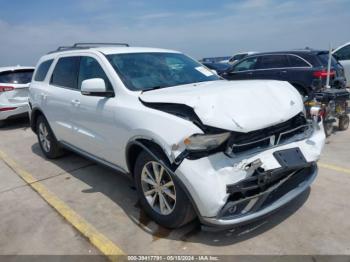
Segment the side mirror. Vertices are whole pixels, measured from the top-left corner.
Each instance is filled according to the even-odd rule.
[[[112,96],[113,92],[109,92],[107,91],[105,81],[101,78],[91,78],[93,79],[88,79],[83,81],[81,85],[81,92],[83,95],[92,96],[99,96],[108,97]]]

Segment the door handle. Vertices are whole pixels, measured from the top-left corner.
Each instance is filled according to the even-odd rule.
[[[80,105],[80,101],[77,99],[73,99],[75,100],[71,100],[71,104],[75,106],[79,106]]]
[[[253,75],[253,73],[251,72],[246,73],[249,75]]]

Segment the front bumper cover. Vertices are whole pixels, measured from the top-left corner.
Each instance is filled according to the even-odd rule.
[[[317,175],[317,167],[315,163],[311,163],[301,169],[293,170],[287,168],[283,171],[280,169],[278,173],[286,172],[286,176],[270,187],[258,194],[234,201],[229,200],[224,206],[216,217],[209,218],[205,217],[201,218],[203,224],[214,227],[230,227],[239,225],[254,221],[255,220],[275,211],[295,198],[307,189],[314,180]]]
[[[242,154],[235,157],[230,157],[222,153],[218,153],[194,160],[188,159],[184,159],[174,172],[174,175],[181,181],[193,204],[203,224],[218,226],[232,226],[255,219],[271,212],[281,206],[290,201],[308,187],[312,182],[317,174],[316,162],[319,158],[325,142],[325,136],[322,121],[315,127],[311,136],[305,139],[280,145],[258,152],[251,154]],[[250,203],[250,207],[245,210],[243,214],[237,213],[242,210],[246,207],[233,207],[237,209],[236,213],[230,214],[225,214],[225,209],[229,209],[228,203],[236,201],[247,197],[254,196],[267,190],[269,192],[274,184],[268,184],[261,189],[251,192],[240,197],[232,196],[234,192],[229,190],[244,182],[248,179],[254,177],[254,172],[282,172],[281,176],[273,182],[281,181],[291,173],[302,171],[306,180],[294,187],[287,190],[281,190],[282,194],[257,208],[251,211],[254,202]],[[297,167],[293,164],[286,165],[276,154],[283,151],[297,149],[302,153],[304,166]],[[255,169],[249,168],[252,163],[257,164]],[[287,169],[291,167],[295,168],[293,170]]]

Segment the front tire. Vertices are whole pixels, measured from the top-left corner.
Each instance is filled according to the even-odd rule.
[[[0,128],[4,127],[5,125],[5,121],[4,120],[0,120]]]
[[[177,181],[170,172],[167,171],[163,164],[156,160],[146,152],[142,151],[137,158],[134,170],[134,176],[136,187],[140,201],[142,207],[149,216],[151,218],[157,223],[168,228],[177,228],[190,222],[195,218],[195,213],[191,204],[185,193]],[[167,159],[160,154],[156,154],[164,163],[168,163]]]
[[[59,145],[47,121],[44,116],[39,116],[37,120],[36,125],[37,135],[40,147],[42,151],[45,156],[46,157],[50,159],[54,159],[59,157],[63,155],[63,150]]]

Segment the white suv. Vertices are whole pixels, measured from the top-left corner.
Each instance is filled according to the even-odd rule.
[[[161,225],[172,228],[181,226],[198,216],[203,225],[228,227],[247,222],[271,212],[292,200],[309,186],[317,174],[316,162],[320,155],[325,139],[323,128],[316,115],[314,121],[306,120],[302,99],[296,90],[287,82],[273,81],[231,81],[223,80],[201,64],[179,52],[169,50],[123,46],[115,47],[92,46],[76,44],[70,48],[61,48],[42,57],[39,62],[30,89],[31,127],[37,135],[42,150],[46,157],[55,158],[61,155],[63,148],[70,149],[109,167],[130,175],[134,179],[141,205],[151,218]]]
[[[34,67],[13,66],[11,67],[0,67],[0,126],[3,126],[5,124],[5,120],[16,117],[27,116],[29,108],[28,107],[29,85],[31,81],[34,69]]]

